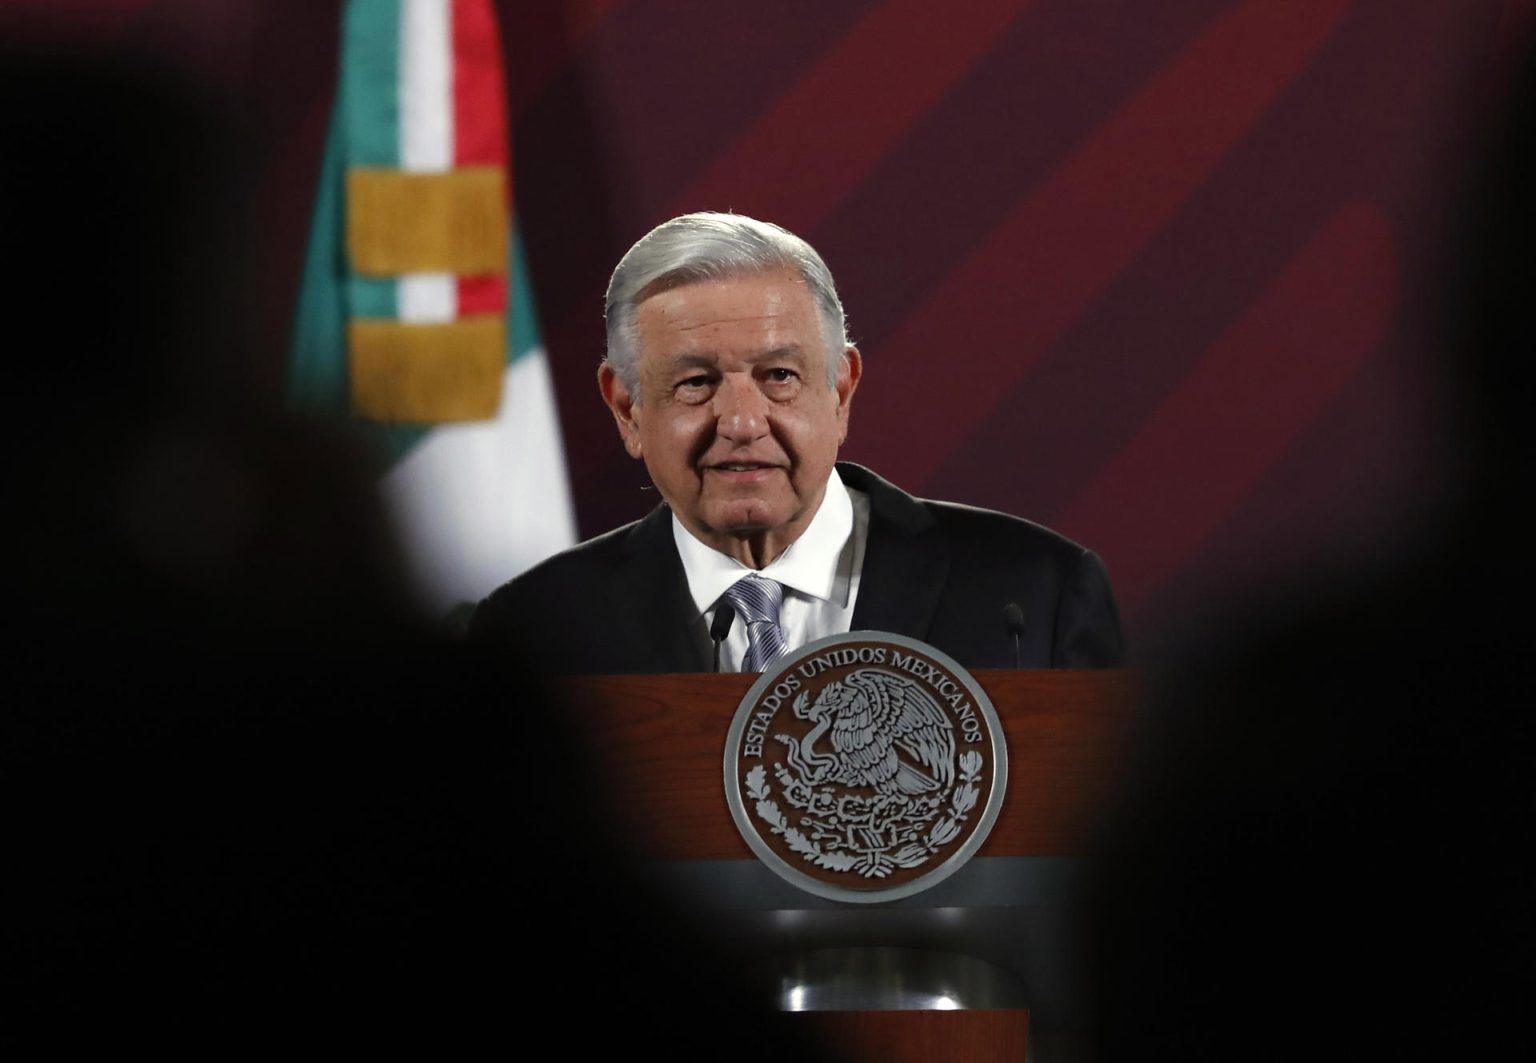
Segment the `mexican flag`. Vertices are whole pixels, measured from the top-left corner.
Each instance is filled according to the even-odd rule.
[[[348,0],[343,16],[340,82],[317,192],[289,363],[288,400],[298,410],[350,419],[376,443],[382,462],[380,486],[425,605],[441,616],[455,614],[519,572],[575,541],[575,526],[549,368],[542,348],[512,206],[509,138],[498,27],[490,0]]]

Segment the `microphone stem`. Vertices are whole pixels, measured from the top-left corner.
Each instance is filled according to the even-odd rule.
[[[735,618],[735,611],[729,604],[721,603],[717,608],[710,630],[710,636],[714,644],[713,658],[713,669],[715,673],[720,673],[720,657],[722,644],[727,636]]]

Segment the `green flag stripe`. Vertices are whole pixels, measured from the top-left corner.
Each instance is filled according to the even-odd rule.
[[[540,344],[540,337],[536,312],[528,279],[528,272],[523,245],[518,227],[514,222],[513,232],[510,275],[511,285],[509,312],[510,319],[508,361],[512,361],[529,353]]]
[[[346,271],[342,238],[343,214],[343,191],[342,112],[339,106],[333,114],[322,161],[309,240],[304,260],[287,381],[287,399],[292,408],[318,413],[341,413],[347,411],[349,399],[345,349],[346,314],[342,281]]]
[[[386,318],[393,319],[398,317],[398,284],[395,278],[381,278],[353,275],[348,277],[347,287],[350,315],[355,318]]]
[[[398,167],[400,163],[399,51],[400,47],[400,9],[398,0],[353,0],[347,4],[343,29],[342,94],[340,105],[346,121],[346,165]]]

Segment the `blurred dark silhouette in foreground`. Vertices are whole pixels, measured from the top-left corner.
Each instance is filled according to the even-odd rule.
[[[550,1043],[579,1055],[653,1044],[680,1058],[817,1056],[798,1038],[757,1024],[763,1014],[688,921],[650,893],[608,827],[603,798],[563,720],[515,662],[446,641],[414,612],[360,456],[336,430],[288,418],[258,389],[241,339],[238,124],[170,80],[101,64],[0,55],[0,138],[9,154],[0,181],[12,292],[10,510],[18,546],[6,567],[12,687],[0,729],[0,786],[5,862],[0,930],[0,1044],[149,1045],[211,1053],[327,1046],[359,1049]]]
[[[1516,100],[1472,198],[1466,250],[1447,265],[1452,290],[1445,345],[1448,374],[1463,387],[1458,415],[1459,496],[1429,509],[1417,529],[1384,529],[1383,543],[1409,541],[1407,549],[1385,548],[1376,571],[1350,573],[1323,592],[1278,594],[1186,647],[1185,665],[1159,676],[1141,743],[1089,861],[1084,911],[1087,1018],[1098,1063],[1156,1060],[1495,1058],[1528,1041],[1532,988],[1531,772],[1533,555],[1532,438],[1524,373],[1536,350],[1532,148],[1536,125],[1536,65],[1526,65]]]

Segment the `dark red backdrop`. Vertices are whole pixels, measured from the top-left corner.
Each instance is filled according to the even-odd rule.
[[[621,450],[592,383],[602,346],[601,293],[615,258],[652,224],[685,209],[734,209],[776,220],[812,240],[836,273],[867,368],[847,452],[912,491],[999,508],[1044,521],[1101,552],[1117,584],[1135,637],[1152,637],[1175,611],[1263,579],[1296,578],[1325,559],[1381,546],[1435,466],[1434,412],[1447,346],[1436,300],[1453,265],[1457,182],[1531,5],[1490,0],[964,0],[776,0],[772,3],[569,0],[563,3],[501,3],[515,130],[517,205],[556,381],[582,534],[591,534],[646,511],[656,498]],[[137,53],[174,65],[240,110],[259,159],[249,223],[257,246],[257,323],[278,376],[334,80],[338,5],[300,0],[77,0],[15,6],[5,19],[26,32]]]

